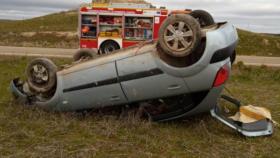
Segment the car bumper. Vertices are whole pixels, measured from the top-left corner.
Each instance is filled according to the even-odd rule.
[[[273,134],[273,124],[270,120],[266,119],[261,120],[251,123],[242,123],[234,121],[223,115],[221,109],[218,107],[220,106],[215,106],[211,111],[211,115],[219,121],[229,127],[235,130],[245,136],[249,137],[268,136]],[[239,108],[240,107],[240,103],[239,103],[234,99],[227,97],[221,97],[225,100],[229,102]]]

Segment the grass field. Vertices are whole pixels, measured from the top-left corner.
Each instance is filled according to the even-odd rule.
[[[77,11],[70,11],[68,12],[63,12],[49,15],[32,19],[19,21],[8,21],[0,22],[0,45],[18,46],[37,47],[44,47],[67,48],[78,48],[78,41],[77,32],[78,18]],[[262,34],[254,33],[242,30],[239,30],[240,41],[236,52],[240,55],[248,55],[271,56],[280,56],[280,36],[273,35],[267,34]]]
[[[79,114],[71,113],[59,113],[45,112],[39,109],[25,107],[15,104],[9,92],[8,86],[11,79],[17,76],[24,76],[24,67],[30,59],[22,58],[0,57],[0,157],[47,157],[125,157],[212,157],[279,157],[280,153],[280,136],[279,129],[276,129],[275,133],[272,137],[252,138],[246,138],[229,129],[215,120],[208,114],[185,119],[184,121],[178,121],[166,123],[152,123],[142,120],[137,119],[132,115],[108,115],[103,116],[99,113],[94,113],[83,116]],[[273,116],[276,121],[280,122],[280,69],[276,69],[264,67],[246,67],[240,64],[234,67],[233,75],[227,86],[235,96],[247,103],[255,105],[268,107],[272,112]],[[68,60],[54,60],[58,64],[68,63]]]

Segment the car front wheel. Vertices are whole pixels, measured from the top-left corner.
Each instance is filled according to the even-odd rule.
[[[200,25],[199,24],[192,16],[184,14],[176,14],[169,16],[163,23],[159,31],[159,44],[163,51],[165,53],[173,57],[185,57],[191,54],[192,53],[199,47],[202,36],[201,31]]]

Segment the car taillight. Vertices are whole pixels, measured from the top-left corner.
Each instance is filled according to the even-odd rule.
[[[225,83],[229,77],[229,67],[227,65],[223,65],[225,66],[221,67],[216,76],[215,80],[213,84],[213,87],[217,87]]]

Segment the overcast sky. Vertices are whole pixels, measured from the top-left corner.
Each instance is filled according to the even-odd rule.
[[[222,21],[226,20],[231,22],[238,27],[249,30],[257,32],[276,33],[280,33],[280,0],[213,0],[146,0],[157,6],[165,6],[171,9],[184,9],[188,8],[193,9],[202,9],[207,10],[212,13],[216,20],[217,21]],[[60,11],[65,10],[73,9],[78,7],[80,3],[85,2],[91,2],[91,0],[23,0],[0,0],[0,19],[25,19]]]

